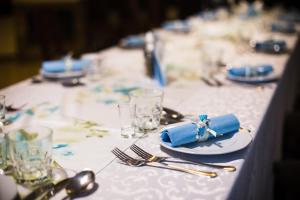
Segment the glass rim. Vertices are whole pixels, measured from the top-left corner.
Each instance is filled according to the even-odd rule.
[[[28,142],[37,141],[44,139],[48,137],[52,138],[53,136],[53,132],[54,132],[52,128],[46,126],[40,125],[27,125],[25,126],[24,126],[10,130],[9,132],[8,130],[8,137],[7,137],[9,141],[16,142],[24,143]],[[32,140],[16,141],[16,139],[14,138],[12,138],[12,134],[17,132],[22,129],[33,128],[37,128],[35,127],[42,128],[43,130],[47,130],[47,133],[44,134],[39,137],[36,138]]]

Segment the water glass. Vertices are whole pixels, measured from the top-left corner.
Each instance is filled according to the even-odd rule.
[[[4,169],[6,166],[7,151],[5,150],[7,149],[6,146],[6,138],[4,133],[1,133],[1,126],[0,128],[0,169]]]
[[[51,128],[40,126],[28,126],[10,132],[8,135],[9,149],[9,153],[10,159],[14,168],[14,173],[17,180],[20,183],[31,186],[41,183],[50,179],[51,175],[52,144],[52,136],[53,132]]]
[[[0,121],[4,123],[5,119],[6,110],[5,105],[5,95],[0,95]]]
[[[118,109],[120,125],[121,132],[121,136],[125,137],[126,138],[131,138],[133,137],[135,133],[134,130],[133,117],[133,113],[134,107],[133,107],[128,103],[121,103],[119,104],[118,105]]]
[[[94,54],[84,54],[81,58],[85,60],[89,60],[90,61],[90,65],[88,69],[87,77],[92,81],[97,81],[101,79],[102,72],[101,65],[102,59],[98,56],[100,55]]]
[[[160,119],[162,110],[163,92],[163,90],[150,88],[143,88],[145,89],[140,89],[132,91],[129,95],[131,105],[134,105],[134,123],[136,131],[142,132],[144,133],[155,130],[159,127],[160,123]]]

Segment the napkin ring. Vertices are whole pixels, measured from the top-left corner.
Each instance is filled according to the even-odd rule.
[[[199,116],[199,120],[196,124],[197,128],[196,136],[195,136],[198,142],[200,142],[208,140],[209,136],[212,135],[215,137],[217,137],[217,133],[213,130],[209,128],[208,128],[210,120],[208,118],[207,120],[207,115],[201,115]]]
[[[65,60],[64,58],[65,68],[66,71],[71,71],[72,70],[73,62],[71,57],[70,56],[66,56]]]

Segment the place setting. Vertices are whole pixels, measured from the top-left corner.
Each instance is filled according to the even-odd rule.
[[[87,76],[91,79],[99,75],[99,67],[100,63],[96,62],[94,57],[87,55],[82,56],[82,58],[78,59],[72,57],[72,53],[69,53],[61,59],[55,60],[47,60],[42,62],[40,71],[39,75],[32,77],[31,82],[34,84],[38,84],[46,81],[59,82],[62,86],[67,87],[85,86],[85,82],[82,81],[82,78]]]
[[[260,64],[258,65],[252,65],[232,66],[228,66],[227,69],[226,78],[234,82],[249,84],[253,84],[255,85],[268,83],[275,82],[279,79],[279,75],[275,73],[273,66],[269,64]]]
[[[282,136],[289,134],[285,124],[285,113],[289,113],[296,102],[298,49],[299,14],[286,15],[279,7],[267,9],[267,5],[260,1],[250,2],[210,2],[206,5],[184,2],[167,2],[143,3],[134,0],[128,4],[103,3],[86,1],[82,4],[73,1],[51,9],[51,16],[36,19],[32,9],[17,8],[17,15],[21,10],[28,12],[26,29],[34,34],[23,35],[22,31],[17,34],[16,42],[23,37],[28,39],[28,48],[16,44],[16,57],[23,52],[37,54],[33,61],[0,62],[17,72],[15,79],[38,72],[34,77],[2,89],[0,93],[0,200],[13,199],[27,200],[62,199],[251,199],[271,199],[274,195],[270,192],[279,191],[272,187],[276,178],[273,172],[282,156]],[[30,66],[23,69],[14,70],[19,65]],[[54,34],[63,31],[61,39]],[[216,8],[203,10],[203,5]],[[43,27],[50,33],[43,33]],[[3,73],[8,73],[4,65]],[[35,52],[40,47],[41,53]]]
[[[95,180],[95,172],[86,168],[79,172],[69,169],[65,169],[58,164],[52,157],[53,129],[44,126],[34,125],[30,125],[12,130],[7,133],[3,133],[4,127],[2,123],[1,134],[6,134],[1,136],[1,155],[0,160],[1,165],[0,182],[4,181],[7,176],[12,178],[11,184],[16,188],[16,193],[14,198],[27,200],[32,199],[48,199],[59,196],[63,199],[72,199],[76,197],[81,197],[90,195],[98,189],[98,185]]]
[[[74,170],[62,167],[53,157],[54,147],[54,130],[48,126],[35,124],[22,125],[14,128],[10,127],[5,123],[8,111],[4,109],[6,108],[4,95],[0,105],[1,110],[0,131],[0,184],[7,182],[12,186],[12,192],[8,193],[3,191],[0,197],[6,199],[49,199],[55,196],[56,199],[58,194],[60,199],[70,199],[81,196],[81,197],[90,195],[98,189],[98,185],[95,180],[95,173],[93,170],[86,168],[78,172]]]
[[[161,134],[161,146],[172,151],[188,154],[195,155],[220,155],[237,151],[242,149],[248,146],[251,142],[252,138],[248,131],[244,130],[240,127],[240,123],[236,116],[232,114],[225,115],[207,119],[207,115],[200,115],[198,122],[183,122],[177,125],[175,124],[169,126],[162,129]]]
[[[240,126],[240,122],[234,114],[228,114],[215,117],[209,117],[206,115],[199,115],[197,119],[190,115],[184,115],[172,109],[163,106],[162,91],[156,89],[143,88],[129,93],[130,101],[125,105],[118,105],[121,135],[126,138],[137,138],[144,141],[148,136],[155,137],[160,137],[160,145],[163,149],[167,149],[175,153],[197,156],[220,156],[238,151],[247,147],[252,142],[252,137],[247,129]],[[173,170],[196,175],[205,176],[213,178],[218,176],[217,170],[223,170],[228,172],[232,172],[236,171],[235,166],[201,162],[194,162],[182,159],[180,157],[161,156],[155,155],[133,143],[129,149],[137,155],[137,157],[132,156],[125,151],[123,151],[116,147],[110,151],[123,163],[128,166],[139,167],[145,166]],[[205,167],[212,170],[210,171],[202,170],[201,167]],[[190,164],[189,169],[181,164]]]

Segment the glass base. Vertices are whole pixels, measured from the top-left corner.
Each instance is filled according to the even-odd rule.
[[[135,137],[135,133],[133,128],[131,127],[127,128],[122,128],[121,131],[121,136],[125,138],[131,138]]]
[[[31,171],[19,170],[15,167],[14,166],[14,170],[13,175],[18,184],[24,185],[25,187],[32,188],[36,186],[36,185],[40,185],[48,182],[52,180],[52,170],[51,168],[45,169],[32,169]]]

